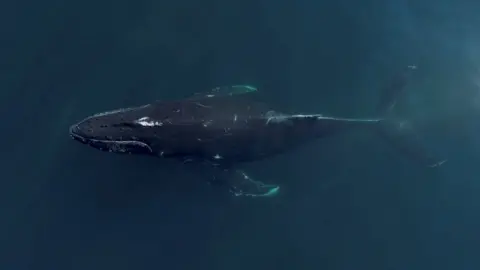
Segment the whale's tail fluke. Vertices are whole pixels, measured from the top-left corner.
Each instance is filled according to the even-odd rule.
[[[377,113],[384,119],[379,124],[377,130],[379,135],[387,141],[398,150],[408,157],[426,166],[433,167],[439,166],[445,162],[445,159],[440,159],[431,154],[423,145],[419,136],[416,132],[412,123],[403,119],[393,116],[393,110],[398,99],[404,91],[408,80],[412,73],[417,67],[415,66],[409,66],[395,77],[390,82],[381,92],[380,100],[377,109]]]

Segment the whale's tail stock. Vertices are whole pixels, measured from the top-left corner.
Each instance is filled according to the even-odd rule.
[[[431,167],[437,167],[446,162],[446,159],[442,159],[435,156],[422,144],[419,134],[416,131],[413,124],[409,121],[393,116],[394,109],[397,101],[404,92],[407,83],[410,76],[417,68],[416,66],[407,66],[401,73],[396,75],[385,88],[382,89],[380,98],[377,109],[377,113],[384,119],[379,124],[377,130],[378,134],[387,141],[396,149],[409,158],[423,165]]]

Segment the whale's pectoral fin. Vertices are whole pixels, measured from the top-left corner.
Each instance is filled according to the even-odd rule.
[[[228,181],[230,187],[230,191],[236,196],[244,196],[259,197],[272,196],[276,195],[279,191],[280,186],[272,184],[266,184],[260,181],[257,181],[253,179],[243,171],[235,170],[232,174]]]
[[[260,197],[268,197],[276,195],[279,191],[280,187],[274,184],[266,184],[260,181],[257,181],[253,179],[243,171],[239,170],[231,169],[221,169],[219,168],[214,174],[212,179],[210,183],[215,185],[226,186],[233,195],[237,196]]]
[[[249,85],[232,85],[230,86],[223,86],[217,87],[205,93],[197,93],[190,97],[191,100],[207,98],[231,96],[242,95],[250,94],[254,93],[258,91],[256,87]]]

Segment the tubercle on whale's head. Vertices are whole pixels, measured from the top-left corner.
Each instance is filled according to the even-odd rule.
[[[148,115],[152,113],[153,109],[151,104],[141,106],[137,107],[125,108],[96,114],[86,118],[70,127],[69,132],[70,136],[75,140],[101,150],[112,152],[125,153],[131,153],[152,154],[153,150],[147,138],[145,130],[152,127],[161,126],[162,123],[151,119]]]

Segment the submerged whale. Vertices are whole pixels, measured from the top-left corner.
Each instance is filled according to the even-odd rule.
[[[70,127],[69,134],[75,140],[101,150],[117,153],[137,154],[176,159],[186,163],[199,164],[209,172],[208,182],[226,187],[236,196],[270,196],[278,193],[280,186],[274,183],[268,184],[254,180],[245,172],[237,168],[241,163],[255,161],[267,158],[283,153],[320,138],[337,134],[355,128],[364,128],[371,129],[409,157],[428,166],[437,166],[444,162],[430,156],[417,140],[411,125],[393,116],[392,112],[397,99],[405,87],[406,79],[414,67],[408,67],[387,86],[382,92],[377,110],[379,118],[365,119],[331,117],[318,114],[290,114],[277,111],[269,105],[256,99],[257,88],[246,85],[238,85],[216,88],[206,93],[197,94],[181,100],[167,101],[158,101],[137,107],[125,108],[93,115]]]

